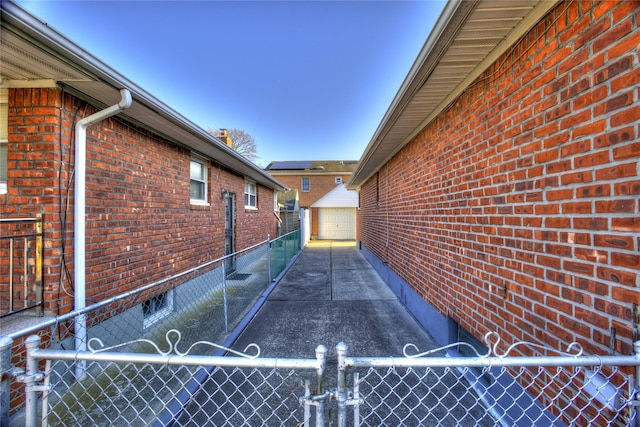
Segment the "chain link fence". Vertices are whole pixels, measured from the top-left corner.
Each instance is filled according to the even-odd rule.
[[[640,343],[637,343],[636,356],[582,356],[580,351],[573,355],[520,357],[499,355],[494,351],[478,357],[442,358],[433,352],[397,359],[345,358],[345,369],[354,369],[352,384],[353,396],[358,403],[352,425],[361,426],[395,425],[486,426],[635,426],[639,421],[637,411],[640,385],[635,374],[640,366]]]
[[[3,374],[0,386],[0,414],[2,425],[14,414],[24,408],[25,398],[20,385],[10,379],[17,376],[15,367],[26,366],[24,338],[29,335],[37,334],[46,348],[57,350],[84,349],[88,342],[77,343],[75,333],[77,320],[82,318],[87,328],[87,340],[125,352],[147,351],[142,343],[123,345],[143,338],[151,342],[164,340],[169,330],[176,329],[181,331],[181,345],[189,346],[197,341],[223,342],[250,310],[255,309],[256,303],[273,283],[275,279],[301,250],[299,230],[272,240],[268,240],[254,246],[140,288],[94,304],[80,311],[63,315],[11,334],[0,345],[0,369]],[[119,388],[113,388],[110,378],[114,378],[119,382],[126,381],[121,369],[111,367],[96,378],[95,385],[82,390],[69,386],[72,400],[96,399],[95,411],[99,411],[105,399],[115,399],[110,391],[119,392]],[[73,363],[73,373],[63,366],[54,366],[56,372],[66,372],[62,376],[67,382],[71,378],[82,378],[86,375],[94,375],[87,362]],[[179,385],[180,381],[188,382],[193,373],[185,371],[167,383]],[[133,382],[128,385],[128,391],[144,385]]]
[[[253,343],[241,353],[206,341],[182,348],[179,331],[169,331],[162,346],[147,340],[139,340],[105,349],[96,340],[83,352],[41,349],[38,336],[29,337],[26,374],[20,379],[26,383],[26,426],[107,425],[236,426],[240,425],[369,426],[391,425],[416,426],[633,426],[638,424],[639,382],[632,373],[640,369],[640,342],[636,343],[636,354],[631,356],[583,356],[580,351],[552,356],[517,357],[491,351],[484,356],[452,358],[444,356],[445,347],[420,354],[410,354],[411,345],[406,345],[404,356],[379,358],[349,357],[344,342],[336,346],[337,361],[326,360],[327,348],[318,345],[314,359],[260,358],[260,348]],[[73,364],[87,362],[86,375],[81,379],[74,378]],[[137,346],[147,347],[151,353],[135,353],[116,351]],[[225,351],[227,355],[203,355],[213,351]]]
[[[27,398],[25,426],[114,425],[229,425],[290,425],[304,417],[304,410],[300,408],[299,396],[304,394],[304,383],[309,383],[322,367],[322,359],[258,359],[256,354],[236,352],[211,343],[195,344],[201,347],[232,352],[226,356],[196,356],[179,352],[180,333],[172,330],[167,336],[168,350],[164,351],[151,342],[135,341],[124,346],[151,346],[154,353],[132,353],[114,352],[115,348],[96,349],[90,344],[88,352],[37,350],[40,341],[37,336],[27,343],[30,348],[25,380]],[[74,375],[75,363],[86,362],[85,375],[80,381]],[[44,371],[37,371],[38,360],[46,360]],[[212,388],[202,389],[203,381],[216,385]]]
[[[636,343],[634,356],[585,356],[575,344],[564,353],[519,342],[500,353],[490,334],[485,338],[490,352],[469,357],[446,357],[449,346],[422,353],[408,343],[402,356],[381,358],[349,357],[346,344],[337,345],[337,359],[326,361],[326,348],[321,344],[309,359],[261,358],[259,347],[253,344],[241,352],[230,350],[234,329],[267,293],[275,278],[300,251],[300,232],[294,232],[125,294],[0,339],[0,422],[8,426],[10,417],[20,411],[26,426],[109,425],[197,426],[275,425],[336,426],[424,425],[523,426],[640,426],[637,410],[640,406],[640,342]],[[88,341],[79,349],[75,349],[74,324],[78,314],[86,317]],[[510,353],[532,355],[524,358]]]

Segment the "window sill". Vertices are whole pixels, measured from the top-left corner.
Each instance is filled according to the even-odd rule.
[[[210,206],[211,205],[207,202],[194,200],[190,200],[190,208],[193,210],[207,210]]]
[[[258,208],[256,207],[250,206],[246,206],[244,207],[246,211],[258,211]]]
[[[158,311],[148,317],[143,319],[143,329],[146,329],[168,316],[173,312],[172,307],[168,308],[165,308]]]

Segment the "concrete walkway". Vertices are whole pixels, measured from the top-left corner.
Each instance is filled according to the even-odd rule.
[[[321,390],[335,390],[337,383],[337,363],[336,346],[340,341],[347,344],[349,357],[402,357],[405,344],[413,342],[421,352],[434,348],[433,340],[397,299],[359,251],[354,242],[328,241],[311,241],[280,281],[231,347],[240,351],[253,342],[261,348],[260,357],[284,359],[315,359],[315,349],[321,344],[327,347],[326,366]],[[305,392],[301,380],[313,378],[314,372],[291,373],[282,369],[277,375],[269,370],[220,370],[211,374],[184,408],[174,425],[183,427],[237,425],[301,425],[304,413],[299,399]],[[361,425],[416,426],[430,425],[447,426],[495,426],[495,422],[481,406],[469,386],[452,371],[440,370],[441,374],[410,376],[405,384],[403,374],[386,376],[384,371],[373,374],[366,380],[372,394],[362,408],[368,419]],[[329,400],[325,409],[325,425],[336,425],[336,401]],[[347,425],[354,425],[354,410],[347,410]],[[402,403],[409,387],[413,390],[406,397],[408,403]],[[313,426],[316,412],[309,413]],[[362,378],[367,377],[366,370],[361,370]],[[346,382],[354,381],[350,375]]]
[[[241,350],[251,343],[259,344],[262,357],[313,358],[318,344],[327,346],[329,358],[335,355],[335,346],[342,341],[348,345],[350,356],[374,357],[385,356],[402,356],[403,345],[413,343],[422,351],[435,347],[433,340],[406,310],[372,267],[364,258],[353,241],[323,241],[313,240],[309,244],[274,289],[263,306],[236,341],[233,348]]]

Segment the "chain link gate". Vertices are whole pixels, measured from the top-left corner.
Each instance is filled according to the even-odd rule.
[[[318,406],[312,397],[311,389],[314,377],[320,388],[325,365],[326,347],[318,346],[315,359],[289,359],[261,358],[258,345],[249,345],[243,353],[208,342],[195,342],[184,353],[178,350],[181,334],[175,330],[167,333],[168,350],[161,350],[153,341],[137,340],[103,349],[98,339],[91,340],[86,351],[39,349],[40,337],[32,336],[27,339],[27,362],[25,372],[17,377],[25,386],[25,423],[26,427],[80,425],[173,425],[177,426],[226,425],[311,425],[312,409]],[[230,356],[194,355],[190,354],[196,347],[227,352]],[[129,349],[138,346],[150,346],[156,353],[136,353],[115,351],[122,347]],[[74,364],[85,363],[83,379],[76,380]],[[315,426],[325,425],[319,410]],[[42,361],[46,366],[40,371]]]
[[[635,354],[631,356],[584,356],[577,345],[555,356],[508,356],[518,346],[535,346],[529,343],[517,343],[498,354],[496,341],[485,356],[452,358],[442,355],[447,348],[465,344],[458,343],[420,353],[411,343],[405,346],[402,357],[349,357],[347,344],[336,345],[337,372],[327,371],[327,348],[319,345],[312,359],[260,358],[260,348],[252,343],[241,353],[206,341],[193,343],[185,352],[178,350],[181,333],[174,329],[166,334],[167,351],[149,340],[138,340],[106,348],[95,338],[84,352],[40,349],[40,337],[34,336],[27,338],[27,365],[19,380],[25,383],[26,426],[72,425],[112,425],[121,423],[161,426],[185,426],[288,425],[326,427],[397,425],[550,426],[587,425],[592,426],[637,426],[640,388],[637,374],[640,369],[640,342],[635,343]],[[85,378],[78,380],[74,377],[74,364],[86,362]],[[231,354],[226,356],[191,354],[196,347]],[[156,353],[129,352],[139,346],[150,346]]]
[[[476,357],[439,357],[439,352],[465,344],[475,352],[474,348],[465,343],[457,343],[420,353],[414,345],[408,343],[403,350],[404,357],[372,358],[346,356],[346,347],[338,353],[340,371],[353,371],[352,389],[345,386],[343,407],[354,406],[353,420],[342,416],[338,425],[371,426],[387,425],[490,426],[640,426],[640,340],[634,344],[635,354],[630,356],[584,356],[578,343],[570,345],[566,353],[525,342],[519,342],[509,346],[502,354],[498,350],[499,337],[492,343],[497,334],[489,333],[484,337],[490,349],[484,356],[476,352]],[[512,356],[508,354],[518,347],[525,347],[542,352],[552,352],[557,356]]]

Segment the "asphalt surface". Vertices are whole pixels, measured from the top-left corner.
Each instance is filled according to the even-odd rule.
[[[353,241],[326,241],[312,240],[273,290],[263,306],[237,340],[233,347],[240,350],[252,342],[260,346],[262,357],[315,358],[315,348],[321,344],[327,347],[329,360],[335,356],[335,347],[340,342],[347,344],[349,356],[375,357],[402,356],[404,344],[413,343],[423,351],[435,347],[434,342],[429,335],[408,312],[360,252]]]

